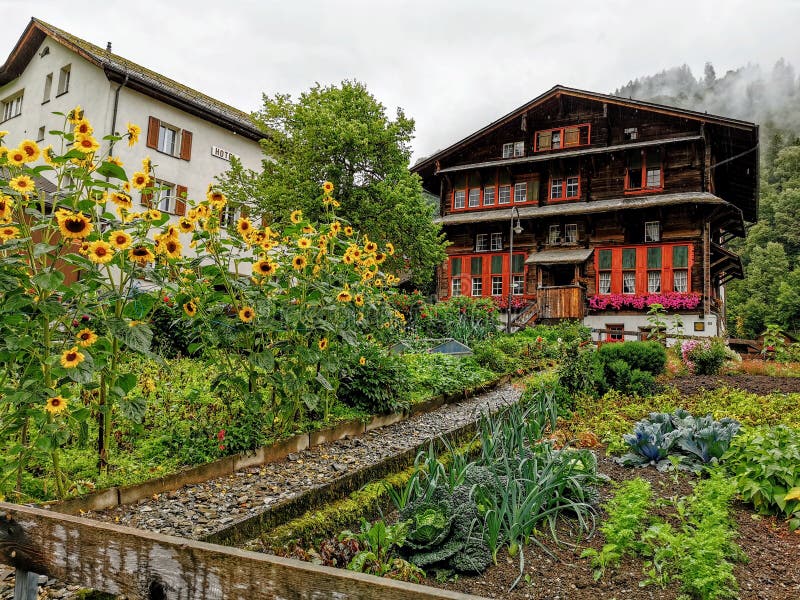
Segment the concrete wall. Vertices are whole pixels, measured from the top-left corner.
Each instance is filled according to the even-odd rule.
[[[683,326],[679,328],[674,327],[674,313],[668,313],[666,319],[667,333],[690,336],[711,337],[720,335],[718,316],[711,314],[701,318],[699,312],[691,313],[678,313],[682,322]],[[602,314],[594,314],[584,317],[583,324],[593,329],[606,329],[608,324],[624,324],[624,331],[638,331],[642,328],[648,328],[652,326],[646,315],[642,314],[622,314],[614,312],[610,312]],[[592,338],[596,340],[606,341],[606,334],[593,333]],[[704,331],[696,331],[694,325],[699,322],[704,324]],[[636,336],[625,336],[626,341],[636,340]]]

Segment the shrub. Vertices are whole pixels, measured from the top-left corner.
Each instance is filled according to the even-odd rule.
[[[628,390],[628,393],[638,396],[645,397],[654,394],[657,388],[655,379],[651,373],[637,369],[632,369]]]
[[[163,303],[158,305],[151,315],[150,324],[153,331],[153,336],[151,346],[152,351],[166,358],[176,358],[181,356],[192,357],[199,355],[199,351],[190,351],[190,346],[197,338],[199,333],[193,326],[192,322],[182,318],[183,313],[181,308],[166,295]]]
[[[360,351],[353,354],[349,364],[340,373],[340,383],[337,395],[340,400],[348,405],[363,409],[371,414],[380,414],[398,411],[408,407],[408,367],[399,356],[386,353],[376,346],[362,346]]]
[[[474,360],[481,366],[499,374],[505,374],[511,372],[515,367],[516,361],[495,344],[491,341],[486,341],[477,343],[472,346]]]
[[[424,306],[419,309],[419,318],[415,323],[419,336],[435,338],[452,337],[467,344],[474,340],[484,339],[494,336],[498,331],[497,309],[490,298],[474,298],[461,296],[435,304]]]
[[[663,373],[667,360],[666,347],[654,341],[638,342],[627,342],[603,345],[598,351],[600,357],[605,364],[618,360],[624,361],[632,369],[638,369],[656,375]]]
[[[700,375],[716,375],[720,370],[725,361],[729,358],[729,351],[723,342],[716,338],[705,340],[687,340],[682,343],[681,348],[681,355],[683,360],[691,372]]]
[[[617,359],[606,364],[604,370],[605,380],[608,386],[623,392],[627,392],[631,383],[631,369],[626,361]]]

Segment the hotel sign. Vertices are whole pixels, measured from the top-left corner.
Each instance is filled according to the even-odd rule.
[[[230,158],[233,157],[239,158],[238,156],[228,151],[216,146],[211,146],[211,154],[216,157],[224,160],[230,162]]]

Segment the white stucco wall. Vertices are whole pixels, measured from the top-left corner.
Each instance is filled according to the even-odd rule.
[[[683,325],[678,329],[674,325],[674,313],[669,313],[665,319],[668,334],[674,333],[688,336],[711,337],[720,335],[718,317],[712,313],[701,318],[699,311],[691,313],[678,313]],[[595,314],[584,317],[583,324],[592,329],[606,329],[608,324],[623,324],[625,331],[638,331],[642,328],[648,328],[652,326],[646,315],[642,314],[622,314],[611,312],[603,314]],[[592,340],[606,340],[606,333],[592,333]],[[695,323],[704,323],[704,331],[695,331]],[[625,341],[636,340],[636,336],[625,336]],[[675,340],[668,340],[669,345]]]

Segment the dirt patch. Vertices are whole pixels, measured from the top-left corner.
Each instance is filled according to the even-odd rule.
[[[790,393],[800,393],[800,377],[774,377],[766,375],[720,375],[716,376],[694,375],[671,378],[667,383],[677,388],[682,394],[691,395],[698,393],[704,390],[711,390],[723,387],[736,388],[760,395],[766,395],[773,392]]]

